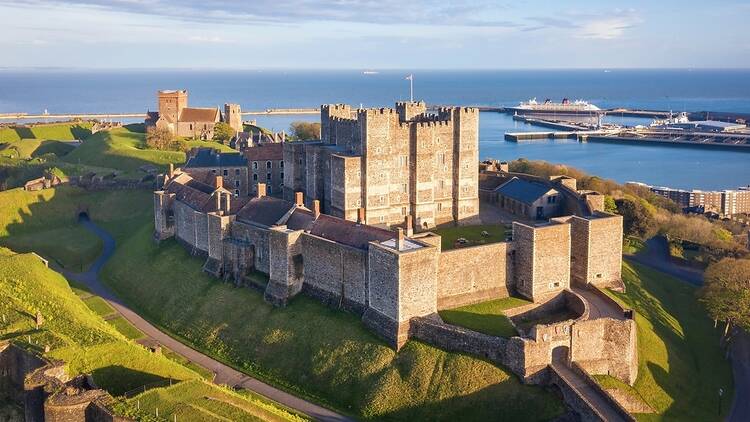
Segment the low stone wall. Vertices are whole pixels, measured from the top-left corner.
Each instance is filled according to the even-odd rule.
[[[581,367],[577,362],[572,362],[571,368],[574,372],[586,380],[587,384],[605,399],[608,403],[611,406],[615,409],[620,417],[627,421],[634,421],[636,420],[608,391],[603,388],[590,376],[588,372]]]
[[[512,245],[509,241],[456,249],[441,252],[439,256],[437,290],[437,309],[446,309],[509,296],[508,284],[512,284],[513,276],[512,260],[508,256],[512,249]]]
[[[510,367],[519,365],[512,365],[507,355],[508,339],[488,335],[443,322],[438,314],[425,317],[412,318],[410,326],[409,336],[448,351],[460,352],[482,357],[498,364]]]
[[[614,308],[619,310],[625,318],[630,319],[634,319],[633,310],[622,305],[617,301],[604,292],[602,289],[595,286],[590,286],[589,289],[592,293],[600,298],[604,301],[610,306]]]

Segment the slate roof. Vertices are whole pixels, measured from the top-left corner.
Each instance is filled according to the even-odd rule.
[[[292,214],[289,218],[286,223],[287,227],[292,230],[308,230],[312,224],[315,220],[311,211],[301,208],[297,208]]]
[[[550,191],[554,189],[547,185],[540,183],[527,181],[515,177],[495,189],[496,192],[505,196],[526,204],[530,205]]]
[[[186,204],[192,208],[199,211],[203,211],[206,206],[210,203],[211,194],[214,189],[210,186],[193,179],[189,175],[182,173],[170,181],[165,190],[175,194],[175,199]]]
[[[198,108],[186,107],[181,110],[178,120],[181,122],[212,123],[220,121],[220,112],[218,108]]]
[[[505,177],[495,175],[480,173],[479,176],[479,189],[484,190],[495,190],[499,186],[509,180]]]
[[[265,196],[260,198],[253,198],[242,207],[237,213],[237,220],[256,223],[267,226],[273,226],[277,222],[296,205],[291,202],[269,196]]]
[[[242,152],[247,161],[252,161],[283,160],[283,143],[268,143],[252,147],[247,148]]]
[[[247,160],[239,153],[218,153],[214,150],[210,148],[200,148],[194,155],[190,157],[184,167],[189,168],[225,167],[238,167],[247,166]]]
[[[395,234],[391,231],[371,226],[365,225],[322,214],[312,224],[309,233],[320,237],[360,249],[367,249],[369,241],[383,241],[394,238]]]

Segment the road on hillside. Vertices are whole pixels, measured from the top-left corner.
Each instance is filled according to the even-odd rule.
[[[635,255],[627,255],[626,259],[645,265],[662,272],[690,283],[696,286],[701,286],[703,283],[703,271],[699,269],[679,265],[670,260],[669,253],[669,246],[667,240],[661,236],[657,236],[650,239],[646,242],[647,248],[646,250]]]
[[[332,422],[355,421],[350,418],[285,392],[236,370],[208,356],[189,347],[174,339],[151,324],[132,310],[125,304],[100,281],[99,274],[103,266],[115,252],[115,241],[107,232],[86,218],[82,218],[81,224],[102,239],[104,246],[104,250],[87,272],[81,273],[63,272],[66,277],[85,285],[95,294],[106,300],[126,319],[149,337],[157,341],[171,350],[200,365],[216,373],[214,383],[227,385],[250,390],[319,421]]]

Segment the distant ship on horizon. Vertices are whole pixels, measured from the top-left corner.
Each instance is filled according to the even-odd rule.
[[[544,102],[537,102],[536,97],[526,102],[521,102],[517,107],[508,107],[507,109],[518,115],[574,115],[595,116],[603,112],[600,108],[583,100],[571,101],[565,97],[561,102],[557,103],[547,98]]]
[[[364,75],[370,75],[379,74],[379,72],[378,71],[370,70],[366,70],[361,73]]]

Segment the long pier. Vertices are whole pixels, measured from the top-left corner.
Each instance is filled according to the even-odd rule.
[[[107,119],[130,118],[139,118],[146,119],[147,113],[75,113],[45,114],[11,113],[4,113],[0,114],[0,120],[12,120],[59,119]],[[308,114],[317,114],[320,112],[318,108],[273,108],[271,109],[241,112],[242,115],[285,115]]]

